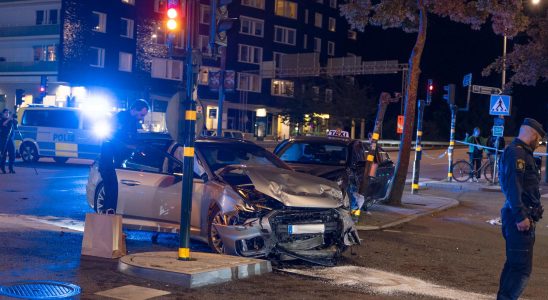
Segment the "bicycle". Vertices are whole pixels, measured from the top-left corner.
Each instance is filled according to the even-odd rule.
[[[460,160],[456,162],[452,165],[452,178],[459,182],[464,182],[468,181],[473,178],[478,178],[478,174],[483,174],[489,183],[494,183],[495,176],[494,169],[494,163],[489,159],[485,162],[483,162],[484,159],[482,158],[482,162],[480,167],[477,171],[474,169],[472,164],[465,160]]]

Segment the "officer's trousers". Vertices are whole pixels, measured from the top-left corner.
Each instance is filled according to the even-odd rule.
[[[5,140],[7,139],[0,139],[0,168],[1,170],[5,170],[5,166],[6,158],[8,158],[8,164],[9,170],[13,170],[13,167],[15,159],[15,146],[13,140],[11,139]]]
[[[501,209],[502,221],[502,234],[506,241],[506,261],[500,279],[500,285],[496,300],[501,300],[518,299],[525,288],[527,284],[532,270],[533,254],[533,249],[535,241],[535,230],[533,224],[529,231],[521,232],[517,230],[516,221],[508,208]]]
[[[101,154],[99,162],[99,171],[101,175],[104,189],[104,201],[103,206],[104,212],[112,208],[116,213],[118,194],[118,183],[116,174],[115,169],[115,161],[114,163],[115,152],[114,145],[109,142],[104,142],[101,149]]]

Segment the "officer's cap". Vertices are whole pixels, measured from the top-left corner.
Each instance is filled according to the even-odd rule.
[[[537,121],[535,119],[529,118],[525,118],[523,124],[521,125],[525,125],[530,127],[536,130],[539,135],[543,138],[546,136],[546,133],[544,129],[543,128],[542,124],[541,124]]]

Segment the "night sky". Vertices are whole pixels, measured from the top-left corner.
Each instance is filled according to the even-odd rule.
[[[420,79],[419,98],[424,99],[426,91],[426,79],[433,78],[435,86],[432,105],[426,108],[425,117],[425,139],[433,139],[442,140],[449,137],[450,116],[448,106],[443,98],[443,86],[453,82],[457,87],[457,106],[465,107],[466,89],[462,87],[463,75],[473,73],[473,84],[497,87],[501,87],[501,74],[495,73],[488,77],[482,77],[481,70],[502,55],[503,38],[494,34],[489,24],[484,25],[480,31],[470,29],[469,26],[452,22],[447,19],[429,15],[427,39],[421,63],[422,74]],[[364,34],[361,52],[364,60],[382,60],[397,59],[401,62],[407,62],[416,37],[415,33],[405,33],[398,29],[383,30],[376,27],[368,26]],[[516,134],[523,117],[533,117],[548,126],[548,83],[539,84],[535,87],[515,86],[512,93],[513,99],[512,116],[506,119],[505,135],[510,136]],[[493,120],[489,115],[489,95],[471,94],[471,108],[469,112],[459,112],[457,118],[457,138],[463,138],[465,131],[469,132],[477,125],[481,128],[485,136],[489,135]],[[382,91],[401,91],[401,75],[383,75],[381,76],[363,76],[359,81],[372,86],[375,97]],[[388,111],[384,134],[385,138],[395,138],[395,120],[400,111],[400,105],[394,105]],[[507,51],[511,51],[513,41],[509,40]],[[512,74],[507,73],[507,79]]]

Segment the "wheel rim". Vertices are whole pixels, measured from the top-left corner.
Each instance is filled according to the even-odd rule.
[[[105,193],[104,187],[102,185],[97,194],[96,205],[96,207],[95,208],[97,213],[101,213],[104,212]]]
[[[35,150],[32,146],[28,145],[25,145],[21,154],[23,160],[26,161],[31,161],[34,159],[35,155]]]
[[[454,165],[454,166],[452,171],[454,179],[459,182],[463,182],[469,180],[471,176],[470,171],[471,173],[471,168],[469,164],[465,162],[459,162]]]
[[[215,225],[226,225],[226,222],[220,212],[219,210],[213,217],[211,223],[210,235],[210,239],[215,251],[219,253],[224,253],[224,245],[222,241],[222,239]]]

